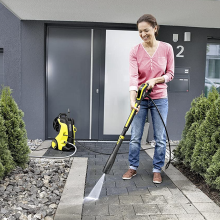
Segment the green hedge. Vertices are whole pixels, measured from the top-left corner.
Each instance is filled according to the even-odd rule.
[[[27,133],[25,128],[25,124],[23,120],[24,113],[18,108],[18,106],[12,96],[11,88],[7,87],[3,87],[1,91],[0,106],[0,178],[1,178],[11,171],[15,166],[19,166],[23,168],[25,167],[29,159],[29,155],[30,151],[27,142]]]
[[[12,158],[11,153],[8,148],[8,138],[6,133],[6,129],[4,123],[4,121],[1,115],[0,116],[0,178],[1,178],[10,172],[15,166],[15,162],[14,164],[13,157]]]
[[[215,188],[220,189],[220,180],[219,176],[220,172],[220,164],[219,162],[220,152],[220,99],[219,94],[215,88],[213,88],[209,93],[207,98],[202,95],[192,101],[190,110],[186,114],[186,118],[185,116],[186,123],[182,134],[182,138],[180,142],[178,147],[174,150],[174,154],[177,159],[191,169],[191,170],[204,177],[207,183],[211,186]]]

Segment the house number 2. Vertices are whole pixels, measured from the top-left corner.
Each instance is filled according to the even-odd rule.
[[[184,47],[180,45],[178,46],[177,47],[178,50],[180,47],[180,50],[178,54],[177,53],[176,57],[184,57],[184,55],[182,54],[184,51]]]

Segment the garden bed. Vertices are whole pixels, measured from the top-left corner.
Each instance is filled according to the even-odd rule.
[[[220,205],[220,191],[216,189],[214,189],[207,185],[207,184],[202,176],[193,172],[187,167],[182,163],[172,163],[172,165],[176,168],[185,176],[198,188],[217,204],[219,207]]]

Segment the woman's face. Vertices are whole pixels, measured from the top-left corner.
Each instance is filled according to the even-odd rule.
[[[155,33],[157,29],[157,26],[153,28],[150,23],[144,21],[144,22],[139,23],[138,26],[139,36],[141,37],[143,41],[147,43],[153,41],[155,38]]]

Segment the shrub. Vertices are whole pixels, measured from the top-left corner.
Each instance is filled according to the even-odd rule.
[[[1,114],[5,122],[6,132],[6,133],[8,137],[8,143],[9,149],[11,152],[12,157],[16,164],[17,165],[24,168],[29,159],[29,156],[28,156],[30,152],[29,148],[27,144],[27,133],[25,128],[25,124],[22,118],[24,114],[23,113],[18,107],[16,103],[11,94],[11,89],[8,87],[3,87],[1,97],[1,105],[2,105],[0,114]]]
[[[6,129],[4,123],[4,121],[1,115],[0,116],[0,178],[1,178],[7,174],[15,167],[15,162],[14,164],[13,157],[12,158],[11,153],[8,149],[8,139],[6,133]]]
[[[205,175],[205,179],[208,184],[214,188],[218,189],[219,191],[220,189],[220,148],[218,148],[218,149],[213,157],[210,165]]]
[[[0,180],[4,175],[5,169],[0,160]]]
[[[196,140],[196,132],[201,123],[204,119],[208,108],[209,108],[209,102],[206,97],[205,98],[203,94],[202,95],[192,101],[190,110],[186,113],[185,119],[186,123],[182,134],[182,138],[178,146],[174,152],[175,157],[182,161],[186,166],[190,166],[191,158],[195,144]]]
[[[204,140],[201,138],[205,136],[203,135],[207,135],[205,129],[209,129],[209,127],[204,128],[204,127],[203,123],[206,117],[207,113],[212,107],[214,102],[218,99],[219,95],[217,91],[213,86],[212,88],[208,95],[207,99],[203,94],[197,98],[192,101],[190,110],[186,113],[186,123],[182,134],[182,138],[179,144],[179,145],[174,152],[175,157],[185,164],[188,167],[192,168],[191,166],[193,166],[194,171],[200,173],[200,164],[198,164],[193,160],[197,160],[200,156],[200,147],[204,144]],[[194,152],[197,145],[197,153],[194,154],[195,153]],[[193,153],[195,157],[193,158],[192,159]],[[215,127],[214,123],[213,126]]]
[[[193,170],[203,176],[204,176],[207,170],[211,163],[213,155],[215,154],[219,146],[218,139],[220,133],[218,128],[220,124],[219,122],[220,112],[219,107],[220,109],[220,98],[213,103],[212,104],[210,109],[207,113],[207,115],[205,119],[202,123],[200,127],[198,128],[196,136],[196,143],[195,148],[193,152],[191,166],[192,170]]]

